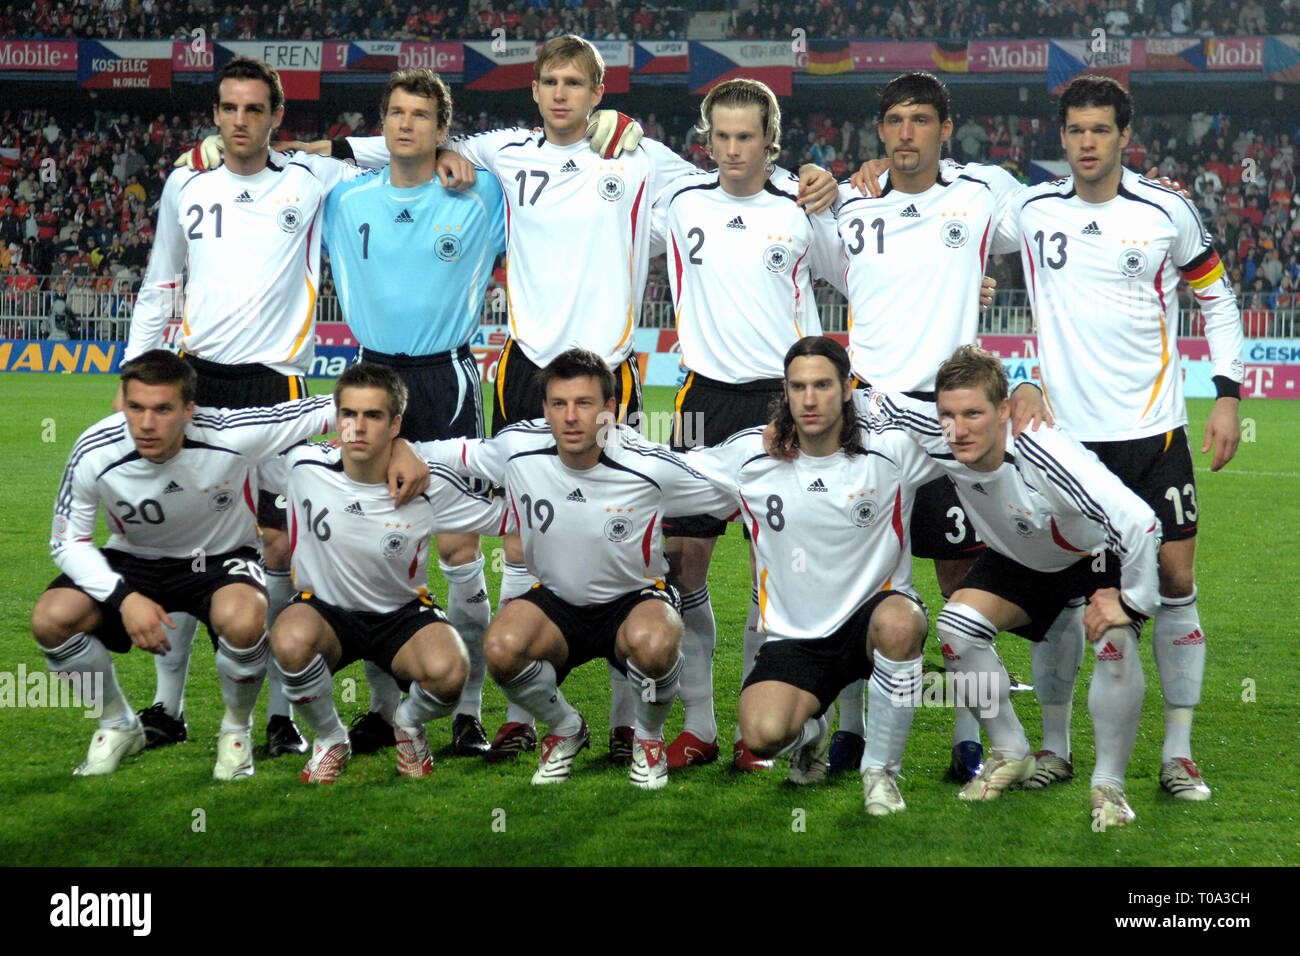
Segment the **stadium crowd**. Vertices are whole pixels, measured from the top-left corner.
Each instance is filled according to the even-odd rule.
[[[0,115],[0,274],[5,286],[0,307],[0,336],[18,333],[14,315],[42,315],[41,337],[74,338],[96,334],[82,325],[85,318],[125,320],[148,259],[157,201],[174,157],[212,130],[207,114],[146,117],[108,114],[55,116],[44,110],[9,110]],[[1223,255],[1223,261],[1246,310],[1295,311],[1300,280],[1300,194],[1296,181],[1300,127],[1265,117],[1256,122],[1223,114],[1196,113],[1190,117],[1147,115],[1139,117],[1126,153],[1127,166],[1145,171],[1155,165],[1167,176],[1187,184]],[[1059,157],[1057,125],[1025,117],[969,115],[957,115],[950,153],[959,161],[1002,163],[1024,180],[1030,160]],[[780,164],[790,169],[810,161],[829,168],[840,179],[880,152],[871,119],[819,113],[786,115]],[[687,114],[659,117],[652,113],[641,117],[647,132],[699,166],[708,166],[707,156]],[[373,126],[356,113],[340,115],[328,128],[286,128],[281,135],[306,139],[372,131]],[[482,114],[455,116],[452,134],[532,122],[528,118]],[[991,266],[1002,290],[1023,289],[1017,257],[1000,257]],[[661,259],[655,260],[645,301],[654,303],[670,298]],[[328,274],[321,291],[326,300],[334,292]]]
[[[279,3],[222,3],[212,0],[106,0],[102,4],[81,0],[17,0],[0,7],[0,36],[31,38],[189,38],[195,29],[204,29],[214,39],[471,39],[488,37],[501,28],[513,39],[541,40],[572,32],[594,39],[684,38],[689,8],[711,5],[657,0],[472,0],[468,3],[414,4],[397,0],[283,0]],[[1117,36],[1223,36],[1297,32],[1296,0],[1237,0],[1212,4],[1204,0],[900,0],[896,2],[756,0],[748,3],[731,0],[730,37],[784,39],[797,27],[812,37],[869,39],[1088,36],[1098,26]]]

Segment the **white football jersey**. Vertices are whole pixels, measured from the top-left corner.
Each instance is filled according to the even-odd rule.
[[[1014,244],[995,250],[991,248],[995,229],[1009,196],[1022,187],[1006,171],[994,166],[942,164],[936,184],[921,193],[904,193],[892,188],[886,172],[879,180],[884,192],[879,198],[865,197],[852,187],[842,183],[836,225],[842,267],[835,283],[848,298],[850,310],[849,349],[853,372],[859,380],[891,391],[933,391],[937,368],[958,346],[976,341],[980,289],[988,256],[992,251],[1014,251]]]
[[[552,433],[543,419],[515,424],[489,439],[458,439],[415,444],[420,453],[463,474],[503,485],[522,540],[526,566],[542,584],[571,605],[584,606],[606,603],[666,580],[667,564],[663,552],[662,520],[667,516],[708,513],[729,518],[735,510],[730,499],[663,446],[651,443],[626,426],[610,426],[600,462],[588,470],[573,470],[561,463]]]
[[[969,521],[989,548],[1029,568],[1044,572],[1062,571],[1084,558],[1100,559],[1108,548],[1121,559],[1121,595],[1126,605],[1149,618],[1159,605],[1157,559],[1161,538],[1160,524],[1152,509],[1070,434],[1060,428],[1027,429],[1013,439],[1011,422],[1007,422],[1007,452],[1001,467],[991,472],[976,471],[955,459],[945,439],[933,403],[919,402],[901,394],[855,393],[858,405],[871,407],[874,414],[905,429],[952,480]]]
[[[319,219],[326,195],[335,184],[364,172],[342,161],[301,153],[272,153],[265,168],[252,176],[235,175],[224,165],[206,172],[178,169],[169,176],[163,191],[149,265],[134,309],[125,359],[161,345],[165,326],[176,315],[182,315],[180,347],[199,358],[221,364],[262,364],[288,375],[306,374],[314,355],[314,324],[319,283],[321,234]]]
[[[764,451],[761,427],[741,431],[716,447],[695,449],[684,455],[686,462],[728,492],[741,508],[755,558],[760,614],[759,629],[773,639],[817,639],[831,636],[868,599],[881,590],[911,590],[910,520],[917,486],[942,474],[900,428],[863,421],[859,438],[867,452],[849,457],[842,449],[826,457],[799,456],[792,461],[776,460]]]
[[[1187,200],[1130,170],[1124,170],[1116,198],[1101,204],[1085,202],[1075,192],[1072,176],[1029,189],[1016,209],[1001,224],[1005,238],[1018,241],[1037,331],[1042,387],[1052,413],[1080,441],[1130,440],[1173,430],[1187,423],[1177,339],[1180,309],[1176,292],[1181,275],[1189,280],[1204,314],[1215,374],[1238,384],[1244,379],[1242,326],[1235,298],[1197,212]]]
[[[665,235],[668,268],[683,366],[718,382],[737,383],[783,377],[784,356],[790,345],[806,335],[822,335],[822,326],[813,293],[813,277],[827,277],[837,260],[836,244],[824,236],[819,240],[804,210],[796,204],[798,178],[784,170],[777,170],[758,193],[744,197],[731,196],[722,187],[716,172],[683,180],[655,206],[655,230]],[[834,219],[829,213],[821,213],[829,231]]]
[[[697,170],[657,141],[646,139],[633,151],[608,161],[593,151],[586,139],[564,147],[549,143],[542,131],[511,128],[451,140],[448,147],[496,176],[505,194],[507,222],[507,298],[509,331],[531,362],[542,368],[571,347],[594,350],[614,368],[631,354],[649,267],[652,204],[671,180]],[[388,160],[382,137],[347,140],[361,165],[381,165]]]
[[[104,546],[146,559],[168,558],[193,559],[256,544],[256,466],[291,446],[332,430],[335,414],[332,396],[320,396],[268,407],[243,410],[198,408],[186,428],[183,448],[160,465],[140,456],[131,437],[124,413],[116,413],[84,431],[71,452],[55,503],[51,550],[55,563],[92,597],[103,602],[122,582],[93,544],[96,516],[101,504],[112,535]]]
[[[343,470],[341,450],[322,444],[296,447],[273,463],[287,491],[294,587],[313,594],[326,603],[345,609],[380,613],[394,611],[418,597],[429,598],[427,567],[431,533],[464,533],[499,536],[508,531],[505,501],[477,494],[464,479],[445,467],[430,463],[430,489],[400,509],[389,496],[386,483],[364,484],[350,479]]]

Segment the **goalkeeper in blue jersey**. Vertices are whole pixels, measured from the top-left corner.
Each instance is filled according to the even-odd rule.
[[[394,368],[408,387],[410,399],[402,424],[402,436],[412,441],[486,437],[479,372],[468,343],[479,322],[484,295],[497,255],[505,249],[505,217],[500,185],[487,175],[463,191],[446,188],[435,178],[435,156],[446,136],[453,109],[448,86],[430,70],[395,71],[384,90],[380,112],[390,164],[332,191],[325,207],[323,234],[343,312],[368,361]],[[466,756],[482,754],[489,746],[480,721],[484,667],[481,638],[490,616],[479,541],[475,535],[438,535],[439,565],[448,583],[447,614],[471,653],[470,674],[453,720],[453,751]],[[400,693],[392,678],[368,664],[366,670],[371,689],[371,709],[354,723],[351,733],[353,753],[370,752],[393,743],[392,718]]]

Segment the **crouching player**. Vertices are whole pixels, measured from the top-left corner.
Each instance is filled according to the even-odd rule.
[[[165,350],[151,350],[124,364],[121,374],[125,409],[88,428],[73,447],[57,496],[51,542],[52,555],[62,572],[38,600],[32,616],[32,631],[52,671],[82,679],[82,687],[101,688],[99,727],[76,775],[105,775],[146,746],[145,729],[122,695],[108,651],[125,654],[133,644],[157,655],[170,650],[162,625],[173,626],[169,612],[186,612],[205,622],[213,640],[224,709],[213,777],[227,781],[253,775],[251,716],[267,667],[266,587],[256,547],[254,467],[290,445],[330,430],[332,402],[327,396],[249,410],[195,409],[196,373],[185,361]],[[96,516],[102,506],[113,534],[102,550],[93,545]]]
[[[1036,762],[1010,701],[1008,676],[993,645],[996,634],[1004,629],[1040,642],[1065,606],[1086,597],[1085,630],[1098,659],[1087,701],[1095,728],[1097,759],[1091,782],[1091,811],[1106,826],[1124,825],[1136,818],[1124,795],[1126,769],[1136,738],[1145,682],[1136,642],[1143,623],[1158,607],[1157,559],[1161,527],[1152,509],[1062,429],[1027,430],[1012,438],[1007,376],[999,359],[973,346],[961,346],[940,368],[936,380],[937,408],[903,397],[874,392],[871,402],[881,418],[906,428],[951,478],[972,525],[987,545],[938,617],[937,627],[947,667],[958,687],[987,687],[983,708],[969,701],[992,745],[980,774],[960,791],[961,799],[984,802],[1033,777]]]
[[[763,428],[743,430],[717,447],[694,450],[684,458],[740,506],[755,556],[760,631],[767,635],[739,699],[739,721],[745,745],[760,758],[790,753],[790,780],[802,784],[821,782],[829,771],[826,757],[833,702],[844,686],[869,677],[863,780],[867,813],[880,817],[906,808],[895,782],[914,715],[912,703],[922,675],[922,647],[929,626],[924,607],[910,589],[911,555],[906,533],[917,488],[935,475],[928,457],[899,427],[870,424],[855,411],[849,355],[834,339],[814,335],[800,339],[785,353],[783,392],[772,429],[776,446],[798,451],[791,461],[766,455]]]
[[[432,468],[430,490],[402,508],[388,498],[384,480],[407,401],[407,388],[395,370],[362,362],[345,371],[334,388],[341,448],[317,445],[294,448],[271,465],[269,478],[288,491],[294,580],[299,592],[274,624],[270,642],[288,696],[314,735],[314,751],[300,778],[305,783],[335,782],[351,756],[348,734],[333,704],[333,672],[358,659],[370,660],[411,690],[396,710],[394,727],[398,772],[407,777],[426,777],[433,767],[424,724],[453,713],[469,672],[466,647],[428,592],[426,568],[432,532],[502,535],[507,530],[505,503],[476,494],[462,478],[442,467]]]
[[[576,755],[590,743],[590,731],[582,716],[558,689],[570,670],[601,657],[627,676],[637,691],[630,783],[645,790],[667,785],[668,767],[662,728],[676,696],[682,667],[680,602],[676,590],[667,585],[662,526],[665,514],[735,511],[709,483],[662,446],[649,443],[627,426],[614,424],[617,407],[614,374],[598,353],[572,348],[558,356],[539,373],[545,419],[518,423],[485,440],[468,439],[421,443],[416,446],[433,460],[505,487],[512,513],[517,515],[526,566],[541,582],[503,607],[485,633],[484,650],[489,670],[508,698],[548,724],[533,785],[567,781]]]

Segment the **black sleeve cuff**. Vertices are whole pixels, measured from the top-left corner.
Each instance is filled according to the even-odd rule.
[[[337,139],[331,141],[331,156],[336,159],[349,161],[354,159],[354,154],[350,145],[346,139]]]
[[[128,586],[124,580],[118,582],[118,584],[114,590],[107,598],[104,603],[119,611],[124,600],[134,592],[132,588]]]
[[[1128,616],[1138,625],[1142,625],[1148,618],[1128,605],[1120,593],[1118,600],[1121,607]]]
[[[1216,398],[1230,397],[1240,400],[1240,383],[1234,381],[1224,376],[1213,376],[1212,380],[1216,389]]]

